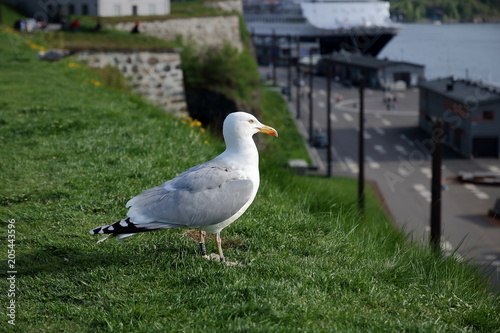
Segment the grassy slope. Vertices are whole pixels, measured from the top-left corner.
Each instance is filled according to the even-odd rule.
[[[20,14],[10,6],[6,5],[2,3],[1,5],[0,3],[3,24],[4,26],[13,27],[14,23],[19,19],[24,17]]]
[[[68,66],[70,59],[55,63],[40,62],[22,38],[2,32],[0,36],[0,141],[0,183],[0,213],[1,239],[6,241],[7,219],[16,219],[17,332],[91,332],[110,331],[133,332],[215,331],[226,332],[332,331],[339,332],[443,332],[470,331],[493,332],[500,327],[499,298],[489,294],[482,281],[468,268],[449,259],[436,258],[428,251],[407,243],[402,235],[395,232],[370,195],[366,219],[355,214],[356,185],[352,180],[294,177],[282,169],[284,151],[297,149],[288,145],[288,137],[296,135],[286,128],[292,125],[283,108],[266,107],[264,123],[277,127],[280,138],[265,137],[266,150],[262,155],[261,189],[253,206],[241,219],[223,232],[225,253],[228,259],[242,261],[243,267],[228,267],[199,259],[196,244],[181,229],[138,235],[123,243],[111,241],[99,245],[87,232],[93,227],[121,218],[125,213],[124,202],[143,189],[157,185],[188,167],[213,157],[223,149],[222,143],[130,95],[124,95],[98,83],[93,71]],[[263,93],[263,104],[271,103],[276,96],[271,93]],[[1,278],[0,290],[7,290],[6,279]],[[209,251],[215,252],[214,243],[209,242]]]

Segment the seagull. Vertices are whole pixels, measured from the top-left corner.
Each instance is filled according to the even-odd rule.
[[[184,227],[199,229],[200,240],[199,244],[202,257],[210,259],[206,252],[205,239],[206,234],[215,234],[218,251],[218,258],[221,262],[225,261],[221,245],[220,232],[237,219],[246,211],[253,201],[257,193],[260,181],[259,170],[259,157],[257,148],[253,139],[253,135],[259,132],[278,137],[278,133],[275,129],[260,122],[253,115],[243,112],[235,112],[229,114],[223,122],[223,133],[226,149],[222,154],[207,162],[184,171],[176,177],[158,186],[146,190],[129,200],[125,205],[129,209],[126,218],[116,222],[90,230],[90,234],[108,234],[97,243],[117,235],[117,240],[132,236],[137,233],[165,229]]]

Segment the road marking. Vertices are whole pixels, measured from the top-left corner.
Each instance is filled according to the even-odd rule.
[[[320,95],[326,95],[326,90],[322,89],[320,89],[319,92]]]
[[[500,167],[494,166],[488,166],[488,169],[493,172],[500,173]]]
[[[398,170],[398,172],[401,176],[406,177],[410,176],[412,172],[407,169],[408,168],[404,168],[401,166],[399,166],[397,172]]]
[[[371,167],[373,169],[378,169],[380,168],[380,164],[373,159],[372,157],[368,156],[366,156],[366,160],[368,163],[369,167]]]
[[[367,139],[371,139],[372,138],[371,134],[367,133],[369,132],[365,130],[364,134],[364,138]]]
[[[480,199],[485,200],[489,199],[489,195],[484,192],[478,192],[474,194]]]
[[[348,121],[348,122],[352,122],[354,120],[352,116],[351,115],[347,113],[343,113],[343,115],[344,119]]]
[[[376,150],[381,154],[386,154],[386,152],[385,148],[381,145],[375,145],[374,148]]]
[[[410,146],[415,146],[414,142],[409,139],[405,134],[402,134],[400,135],[401,139],[402,139],[407,142]]]
[[[359,173],[359,169],[358,165],[355,161],[348,157],[345,157],[345,162],[347,166],[351,172],[356,174]]]
[[[380,135],[385,135],[385,130],[381,128],[373,128],[375,132],[379,134]]]
[[[416,191],[428,202],[432,201],[431,200],[431,192],[424,186],[426,185],[418,184],[414,184],[413,186]]]
[[[400,145],[396,145],[394,146],[396,150],[396,151],[400,152],[402,154],[406,155],[408,153],[406,149],[402,146]]]
[[[385,119],[381,119],[382,122],[384,126],[391,126],[392,122],[391,124],[391,121]]]
[[[326,104],[323,102],[318,102],[318,107],[322,108],[326,108],[325,107]]]
[[[331,113],[330,116],[330,120],[334,122],[337,122],[338,120],[337,116],[335,114]]]
[[[428,167],[421,167],[420,169],[423,174],[429,178],[432,178],[432,172],[430,168]]]
[[[489,195],[486,193],[480,190],[475,184],[472,184],[468,183],[470,184],[465,184],[464,187],[469,190],[478,198],[482,200],[486,200],[489,199]]]
[[[347,167],[344,160],[342,159],[336,149],[332,146],[331,147],[331,151],[333,156],[333,160],[335,160],[339,161],[342,171],[347,171]]]

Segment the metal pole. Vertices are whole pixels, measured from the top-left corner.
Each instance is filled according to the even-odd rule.
[[[287,76],[288,84],[288,101],[291,102],[291,95],[292,85],[291,80],[292,82],[291,75],[292,60],[291,51],[292,53],[291,46],[291,36],[289,35],[287,36],[288,46],[288,78]]]
[[[274,28],[272,31],[272,72],[273,80],[272,78],[273,84],[276,84],[277,80],[276,79],[276,51],[277,47],[276,42],[276,36]]]
[[[296,84],[297,82],[296,89],[296,107],[297,113],[295,118],[300,119],[301,114],[300,103],[300,66],[299,62],[300,56],[300,41],[298,36],[296,36],[296,44],[297,56],[296,71],[297,75]]]
[[[327,108],[327,138],[328,142],[327,157],[327,177],[332,177],[332,154],[331,147],[332,149],[331,120],[331,90],[332,68],[332,63],[330,59],[328,60],[327,69],[327,104],[326,102]]]
[[[360,74],[359,81],[359,128],[358,151],[358,161],[359,165],[358,184],[358,206],[361,213],[364,213],[365,206],[364,175],[364,112],[364,76]]]
[[[437,119],[434,123],[432,134],[432,138],[434,146],[434,149],[432,153],[432,162],[431,199],[431,236],[430,240],[433,248],[436,252],[440,252],[441,226],[441,193],[442,189],[441,180],[442,150],[442,140],[441,140],[443,133],[443,124],[441,119]]]
[[[313,137],[313,63],[312,58],[313,52],[313,48],[310,48],[309,51],[309,92],[308,96],[309,100],[309,140],[312,145]]]

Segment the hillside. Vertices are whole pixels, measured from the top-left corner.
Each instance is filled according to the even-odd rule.
[[[490,293],[484,280],[468,265],[434,255],[430,250],[414,244],[394,229],[372,195],[368,197],[367,214],[363,217],[356,212],[356,184],[353,180],[294,176],[283,168],[283,163],[301,144],[295,126],[279,96],[271,92],[262,93],[263,121],[279,130],[280,138],[266,137],[261,148],[261,189],[254,204],[242,218],[223,231],[223,245],[227,259],[241,262],[241,267],[227,267],[219,263],[202,260],[197,253],[197,243],[183,230],[171,230],[138,235],[125,242],[109,241],[99,245],[87,230],[120,218],[127,212],[123,205],[132,196],[147,188],[160,184],[187,168],[212,158],[223,150],[223,142],[193,120],[172,118],[134,94],[125,94],[106,85],[98,75],[70,58],[52,64],[35,59],[39,41],[3,29],[0,33],[0,110],[0,182],[0,224],[4,232],[1,238],[15,250],[15,286],[7,301],[15,303],[15,328],[8,323],[1,326],[20,332],[193,332],[197,331],[242,332],[328,331],[337,332],[493,332],[500,327],[500,298]],[[1,291],[11,290],[12,282],[4,269],[0,285]],[[7,237],[8,224],[15,225],[15,238]],[[214,240],[208,240],[208,251],[215,252]]]
[[[482,0],[478,1],[472,0],[388,0],[392,4],[390,9],[392,15],[400,18],[405,21],[438,20],[450,21],[473,22],[491,21],[496,22],[500,21],[500,2],[493,0]]]

